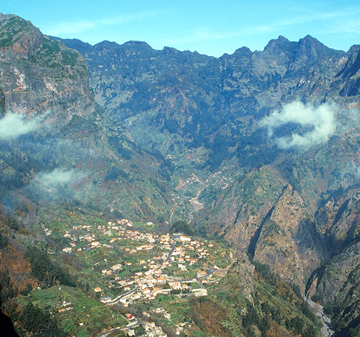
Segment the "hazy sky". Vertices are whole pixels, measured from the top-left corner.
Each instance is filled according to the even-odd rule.
[[[165,45],[181,50],[188,50],[215,56],[220,56],[225,53],[232,53],[243,45],[253,50],[262,50],[270,40],[282,35],[295,42],[309,34],[329,47],[346,51],[354,44],[360,44],[360,0],[296,0],[274,0],[270,1],[262,0],[224,0],[220,1],[212,0],[200,1],[190,0],[97,0],[53,0],[49,1],[39,0],[6,0],[0,6],[0,11],[4,14],[15,14],[29,20],[45,34],[66,38],[77,38],[89,43],[95,44],[104,40],[114,41],[121,44],[130,40],[146,41],[153,49],[162,49]]]

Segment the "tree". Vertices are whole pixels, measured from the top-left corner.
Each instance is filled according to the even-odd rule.
[[[50,287],[58,282],[62,284],[74,287],[76,286],[75,282],[70,278],[69,274],[64,272],[59,266],[54,264],[50,259],[46,252],[38,250],[38,249],[33,247],[29,247],[25,255],[30,260],[32,271],[31,270],[32,275],[39,279],[39,281],[42,281],[45,285]]]
[[[29,302],[25,307],[20,317],[20,321],[22,325],[28,332],[37,333],[42,333],[42,336],[54,337],[57,336],[64,336],[68,335],[63,331],[59,329],[56,323],[51,317],[47,311],[43,310]]]
[[[170,231],[175,232],[180,232],[186,235],[190,235],[189,236],[193,235],[193,232],[189,225],[188,225],[186,221],[180,220],[179,221],[175,221],[172,226],[171,225]]]
[[[8,244],[8,240],[7,236],[5,236],[0,230],[0,249],[6,248]]]

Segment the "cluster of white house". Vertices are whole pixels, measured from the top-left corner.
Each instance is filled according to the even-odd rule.
[[[202,284],[207,282],[206,276],[211,277],[211,274],[207,275],[207,272],[201,270],[197,271],[197,277],[189,280],[180,280],[168,275],[165,271],[166,268],[173,266],[177,267],[181,271],[187,271],[188,266],[191,266],[201,258],[206,258],[209,254],[208,250],[214,247],[213,243],[201,242],[180,233],[160,235],[148,233],[143,233],[132,229],[133,225],[132,222],[126,219],[122,219],[115,222],[108,222],[107,225],[96,225],[96,234],[92,233],[93,227],[86,225],[73,226],[73,230],[86,230],[88,233],[82,235],[71,233],[67,230],[63,236],[71,240],[70,246],[63,249],[63,253],[71,253],[73,248],[76,248],[76,242],[88,241],[87,249],[95,249],[104,246],[109,247],[117,241],[130,240],[135,243],[133,247],[125,247],[124,251],[132,255],[141,252],[152,251],[155,247],[163,251],[160,255],[155,256],[151,259],[146,260],[139,260],[138,264],[149,268],[145,271],[139,271],[121,280],[116,274],[126,268],[132,266],[131,262],[123,261],[103,269],[101,272],[103,276],[114,276],[109,282],[109,287],[123,288],[124,294],[117,299],[125,306],[128,306],[139,300],[154,300],[158,294],[167,294],[173,291],[178,291],[184,293],[191,293],[197,296],[206,296],[207,292]],[[107,244],[102,244],[98,241],[100,236],[112,237]],[[102,297],[103,303],[113,303],[113,300],[109,297]],[[101,287],[97,286],[94,291],[102,294],[107,293]],[[81,247],[76,250],[81,252]],[[154,224],[148,223],[149,227]],[[136,242],[142,243],[136,245]],[[189,286],[191,283],[193,287]]]

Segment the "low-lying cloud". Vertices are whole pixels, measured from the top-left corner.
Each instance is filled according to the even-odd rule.
[[[48,172],[41,172],[36,176],[32,182],[33,185],[41,188],[50,190],[62,188],[68,185],[75,184],[83,179],[87,176],[84,172],[73,169],[68,170],[60,168],[57,168],[52,171]]]
[[[32,196],[36,196],[36,198],[46,200],[75,200],[79,198],[84,184],[88,182],[84,180],[89,176],[83,171],[73,169],[57,168],[51,171],[38,173],[36,176],[25,189],[26,191],[31,192]]]
[[[30,120],[25,117],[25,116],[17,114],[11,113],[10,112],[5,114],[5,115],[0,121],[0,139],[9,140],[27,134],[36,130],[40,122],[44,119],[44,115],[34,118]]]
[[[335,105],[325,104],[315,107],[309,104],[306,105],[296,100],[295,102],[285,105],[281,111],[275,112],[262,120],[262,126],[268,127],[268,133],[270,138],[273,136],[275,129],[283,125],[290,123],[298,124],[302,127],[308,127],[310,131],[302,134],[294,132],[289,136],[279,137],[275,139],[276,144],[281,148],[286,149],[296,147],[308,148],[312,146],[326,143],[331,135],[334,133],[336,125],[334,115]]]

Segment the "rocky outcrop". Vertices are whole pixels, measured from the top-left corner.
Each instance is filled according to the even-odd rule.
[[[358,45],[350,48],[348,54],[348,58],[344,68],[335,76],[340,77],[346,81],[341,90],[340,93],[341,96],[349,97],[356,96],[360,93],[360,46]]]
[[[226,280],[237,280],[238,283],[236,287],[236,291],[240,292],[243,296],[251,302],[253,302],[253,298],[252,295],[254,291],[255,287],[255,282],[254,278],[255,268],[253,264],[251,264],[246,254],[242,252],[238,252],[235,261],[227,273]],[[226,281],[225,280],[224,284],[226,288]]]
[[[147,43],[131,41],[122,45],[105,41],[94,46],[82,43],[77,40],[61,40],[66,44],[81,51],[89,65],[91,87],[95,94],[96,100],[108,109],[113,123],[125,123],[136,139],[146,146],[159,148],[165,155],[177,149],[183,150],[190,144],[197,147],[206,144],[208,137],[222,126],[227,125],[221,130],[238,141],[240,136],[251,136],[259,126],[255,123],[271,110],[296,99],[311,101],[321,101],[330,93],[333,77],[344,67],[340,60],[346,57],[346,53],[328,48],[312,37],[308,36],[298,42],[292,42],[283,37],[271,41],[262,52],[252,52],[246,48],[241,48],[231,55],[226,54],[217,59],[196,53],[178,51],[171,48],[165,48],[161,51],[153,50]],[[264,153],[270,149],[265,146]]]
[[[359,324],[360,302],[359,304],[360,282],[360,241],[349,247],[340,254],[336,256],[330,261],[320,270],[317,283],[317,291],[313,298],[325,305],[325,309],[328,314],[332,316],[332,324],[337,331],[341,331],[343,335],[348,335],[350,330],[356,328]]]
[[[6,110],[5,109],[5,96],[1,88],[0,90],[0,117],[4,116]]]
[[[335,257],[326,265],[324,270],[320,275],[317,285],[317,293],[323,298],[322,303],[327,304],[333,302],[341,302],[345,300],[345,298],[351,299],[354,291],[360,287],[359,281],[360,271],[360,242],[357,243],[349,247],[343,252]],[[355,300],[354,296],[352,300]]]
[[[48,119],[57,122],[53,125],[63,125],[70,120],[73,114],[87,115],[94,110],[93,104],[94,102],[90,92],[87,65],[80,53],[66,47],[62,44],[45,36],[29,22],[14,15],[4,15],[0,14],[0,66],[1,70],[0,77],[0,87],[5,99],[5,110],[21,114],[49,114]]]
[[[256,245],[254,253],[254,260],[270,266],[271,269],[283,279],[298,285],[302,288],[309,277],[312,270],[320,265],[323,259],[323,249],[320,237],[315,221],[298,192],[293,190],[290,184],[284,191],[274,206],[271,213],[267,218],[261,229]]]
[[[199,224],[203,223],[206,228],[206,232],[223,238],[232,244],[244,250],[248,250],[251,241],[257,235],[257,231],[262,222],[266,219],[274,204],[281,194],[284,187],[284,182],[270,168],[264,167],[244,175],[232,186],[222,191],[220,195],[214,195],[212,187],[205,189],[201,194],[199,200],[203,203],[209,205],[212,201],[212,216],[211,220],[207,221],[202,217],[196,218],[195,223]]]

